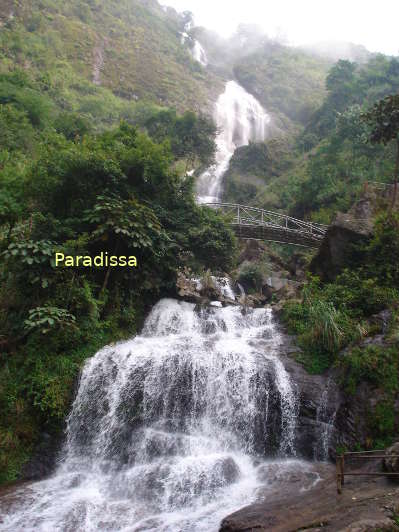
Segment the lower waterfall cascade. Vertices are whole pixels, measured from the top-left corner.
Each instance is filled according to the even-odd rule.
[[[279,356],[280,335],[274,323],[271,309],[246,309],[236,306],[220,308],[198,308],[193,304],[166,298],[157,303],[147,318],[141,335],[127,341],[103,348],[85,364],[67,425],[67,435],[58,466],[52,477],[20,488],[9,497],[0,498],[0,530],[7,531],[146,531],[216,531],[224,517],[255,500],[260,491],[273,490],[273,478],[281,490],[281,479],[292,471],[305,470],[313,485],[320,479],[310,463],[296,458],[295,435],[298,411],[298,392]]]

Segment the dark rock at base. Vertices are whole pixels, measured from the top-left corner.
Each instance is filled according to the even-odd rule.
[[[219,476],[223,484],[231,484],[239,479],[240,471],[238,467],[233,458],[229,457],[228,458],[222,459],[217,462],[215,467],[219,472]]]
[[[346,224],[340,223],[339,218],[328,230],[318,253],[311,263],[310,270],[324,281],[331,281],[349,264],[354,245],[367,242],[371,234],[352,228],[347,227]]]
[[[43,431],[39,437],[39,441],[35,448],[31,459],[23,466],[20,477],[22,479],[32,481],[40,480],[50,475],[54,470],[61,451],[63,437],[62,433],[55,435],[51,435]]]

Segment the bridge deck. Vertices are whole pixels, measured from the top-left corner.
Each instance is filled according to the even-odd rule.
[[[277,242],[309,247],[319,247],[329,226],[296,219],[287,215],[247,206],[243,206],[238,204],[218,203],[205,204],[212,208],[220,210],[230,218],[232,225],[237,236],[244,239],[252,239]]]

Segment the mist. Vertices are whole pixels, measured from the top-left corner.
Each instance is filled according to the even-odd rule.
[[[269,37],[284,40],[291,45],[311,45],[318,42],[331,43],[331,52],[337,42],[348,42],[365,46],[369,51],[395,55],[399,55],[399,42],[397,36],[397,21],[399,17],[399,3],[391,0],[382,0],[377,3],[371,0],[338,0],[331,2],[316,0],[307,0],[299,2],[295,0],[281,0],[277,2],[254,0],[239,1],[233,0],[164,0],[163,4],[173,7],[179,11],[189,10],[193,12],[196,24],[206,27],[228,38],[236,29],[239,24],[259,24]]]

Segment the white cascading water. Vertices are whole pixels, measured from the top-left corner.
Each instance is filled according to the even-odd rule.
[[[208,62],[207,56],[205,51],[203,47],[199,41],[195,39],[193,48],[191,52],[193,56],[193,58],[197,61],[203,66],[207,66]]]
[[[104,348],[86,363],[68,422],[67,438],[61,462],[53,477],[15,491],[9,501],[5,495],[0,501],[3,518],[0,527],[2,531],[150,531],[217,531],[222,518],[253,500],[261,483],[263,489],[278,461],[265,462],[264,455],[295,457],[296,391],[278,357],[280,337],[274,326],[270,309],[245,309],[234,307],[197,309],[194,304],[162,299],[148,316],[142,334],[128,341]],[[292,469],[312,467],[293,458],[281,462],[280,477]]]
[[[208,169],[199,178],[197,184],[197,198],[199,203],[211,203],[220,201],[223,176],[228,168],[230,160],[237,148],[246,145],[251,141],[260,142],[265,139],[270,121],[270,117],[257,100],[242,87],[234,81],[228,81],[224,92],[219,96],[215,108],[214,118],[219,132],[216,140],[217,148],[215,164]]]

